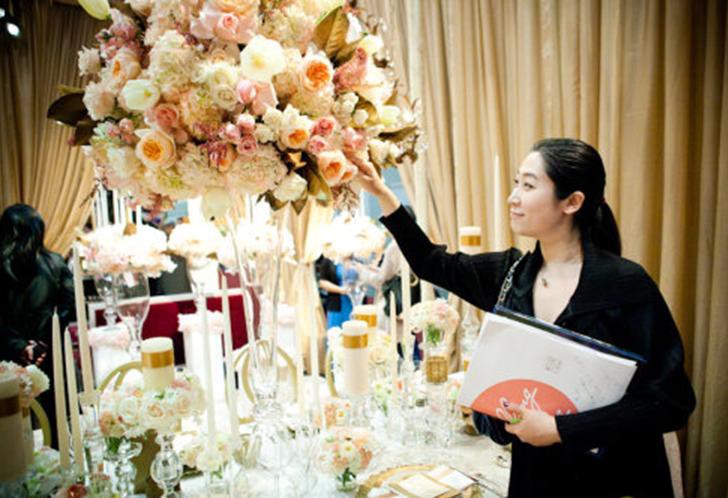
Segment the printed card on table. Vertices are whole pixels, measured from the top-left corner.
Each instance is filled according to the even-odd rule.
[[[608,405],[622,398],[637,367],[637,361],[605,351],[616,348],[562,329],[556,332],[544,330],[548,324],[514,314],[519,319],[487,313],[480,334],[476,348],[459,394],[459,404],[504,420],[511,420],[514,414],[508,410],[513,405],[544,411],[552,415],[571,414]],[[572,335],[568,338],[560,333]]]

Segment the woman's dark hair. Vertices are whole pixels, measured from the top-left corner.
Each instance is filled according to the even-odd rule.
[[[14,281],[24,283],[30,280],[37,273],[37,259],[39,254],[46,251],[44,246],[45,224],[39,213],[31,206],[24,204],[15,204],[5,209],[0,219],[0,257],[2,261],[0,272],[4,273]]]
[[[588,237],[596,246],[618,255],[621,255],[621,239],[615,218],[604,197],[606,174],[602,159],[597,151],[590,145],[580,140],[565,138],[550,138],[539,141],[533,146],[532,150],[540,153],[548,176],[555,184],[557,197],[563,200],[576,191],[581,191],[585,197],[583,204],[575,216],[575,221],[583,237]]]

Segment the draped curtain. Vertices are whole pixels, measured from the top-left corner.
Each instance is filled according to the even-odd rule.
[[[728,368],[728,341],[724,332],[728,317],[728,159],[728,72],[726,26],[727,14],[725,1],[603,0],[430,0],[420,2],[421,51],[411,55],[406,41],[411,24],[412,1],[361,0],[361,7],[385,19],[390,28],[385,34],[401,80],[406,81],[409,56],[423,57],[423,122],[428,144],[425,159],[428,189],[429,225],[425,228],[434,239],[455,251],[457,226],[474,224],[483,227],[485,251],[515,245],[528,250],[534,242],[513,237],[508,228],[506,200],[514,172],[534,141],[555,135],[585,139],[601,152],[607,171],[607,200],[613,208],[621,230],[625,257],[641,263],[659,284],[682,333],[686,349],[686,364],[700,402],[683,440],[687,497],[727,497],[728,493],[728,437],[722,415],[728,410]],[[411,170],[403,169],[403,181],[412,194]]]
[[[0,83],[2,90],[0,114],[0,207],[4,208],[17,202],[29,204],[38,210],[46,222],[46,246],[64,255],[70,247],[76,228],[85,222],[90,212],[91,204],[87,199],[93,188],[93,173],[91,165],[86,163],[79,148],[67,145],[72,131],[45,118],[47,107],[58,95],[58,84],[78,85],[79,81],[76,59],[78,50],[85,44],[90,44],[101,25],[76,7],[62,6],[46,1],[35,0],[18,3],[22,6],[20,19],[24,34],[19,41],[6,41],[0,56]]]

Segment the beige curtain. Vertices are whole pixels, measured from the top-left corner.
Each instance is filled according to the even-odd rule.
[[[486,250],[500,249],[511,242],[528,249],[533,241],[513,239],[509,231],[505,202],[516,167],[536,140],[550,136],[578,137],[598,147],[608,170],[607,200],[614,209],[622,232],[625,256],[643,264],[661,287],[684,337],[687,364],[700,404],[690,421],[685,445],[687,497],[728,497],[728,437],[722,415],[728,411],[727,369],[728,345],[724,331],[728,318],[728,178],[728,41],[726,37],[726,5],[725,1],[601,0],[562,1],[554,0],[429,0],[421,2],[423,50],[424,106],[423,122],[429,145],[426,155],[430,199],[437,199],[428,232],[454,250],[455,232],[458,225],[475,224],[484,228]],[[363,0],[361,5],[389,22],[387,37],[396,63],[405,67],[408,61],[406,38],[411,3],[386,0]],[[408,171],[404,171],[405,184],[411,185]],[[494,156],[500,157],[500,168],[495,168]]]
[[[93,174],[91,166],[85,163],[79,147],[70,147],[67,142],[71,135],[71,129],[53,123],[45,118],[48,105],[58,96],[57,85],[61,83],[73,85],[78,83],[76,55],[82,45],[92,43],[93,35],[101,26],[78,8],[52,4],[48,1],[22,1],[22,16],[23,38],[16,42],[7,42],[1,56],[0,77],[2,92],[0,114],[0,205],[3,209],[12,204],[20,202],[32,205],[40,212],[46,223],[46,246],[64,255],[70,247],[76,227],[84,223],[90,213],[90,202],[84,202],[93,189]]]

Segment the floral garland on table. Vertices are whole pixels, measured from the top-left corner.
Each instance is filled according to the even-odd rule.
[[[365,21],[362,12],[343,0],[128,0],[109,10],[108,0],[81,2],[94,17],[111,20],[111,25],[96,34],[97,46],[79,51],[79,71],[89,81],[83,89],[70,89],[49,107],[48,117],[75,127],[74,144],[83,146],[104,186],[130,194],[139,204],[151,209],[169,209],[173,201],[203,195],[203,209],[211,216],[221,216],[233,204],[229,192],[244,192],[263,196],[275,209],[289,202],[300,212],[309,194],[321,202],[350,206],[357,201],[349,182],[357,173],[356,164],[369,163],[378,168],[400,165],[406,156],[414,160],[419,133],[410,103],[398,93],[390,59],[384,55],[379,21]]]
[[[14,362],[8,361],[0,361],[0,376],[5,375],[10,375],[16,377],[19,383],[19,392],[20,404],[23,409],[29,409],[31,402],[43,392],[49,389],[50,385],[47,375],[35,365],[31,365],[24,367]]]
[[[163,272],[173,272],[176,266],[165,252],[167,248],[167,238],[165,233],[148,225],[139,226],[131,224],[125,226],[118,224],[99,228],[87,234],[80,235],[81,251],[85,271],[90,274],[106,274],[117,275],[127,272],[140,272],[152,277],[157,277]]]
[[[424,338],[426,343],[432,345],[436,345],[442,342],[445,337],[455,332],[459,322],[459,314],[446,300],[438,298],[430,301],[423,301],[415,305],[410,309],[409,320],[411,329],[425,334]]]
[[[324,237],[323,250],[323,255],[337,263],[353,257],[369,260],[374,255],[376,260],[383,253],[386,237],[384,231],[378,227],[373,220],[365,216],[352,217],[346,214],[334,219],[327,230]]]
[[[242,219],[235,228],[236,243],[244,261],[249,260],[256,260],[262,257],[273,255],[278,248],[278,231],[274,224],[250,222]],[[228,268],[237,269],[237,263],[232,242],[228,236],[217,251],[218,261]],[[292,233],[287,229],[282,228],[281,257],[285,259],[293,257],[295,252]]]
[[[162,391],[145,391],[138,382],[125,384],[116,390],[108,390],[102,393],[99,416],[99,424],[102,434],[107,440],[107,446],[112,449],[120,444],[123,439],[129,439],[141,436],[150,430],[160,433],[175,432],[183,419],[201,414],[205,408],[203,391],[197,377],[188,371],[181,370],[176,372],[172,385]]]
[[[372,459],[375,448],[375,443],[371,433],[367,430],[362,428],[342,427],[334,427],[323,435],[317,458],[317,462],[320,469],[336,476],[337,480],[344,487],[355,480],[357,475],[368,467]]]

